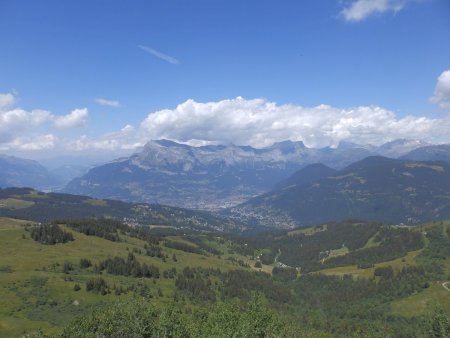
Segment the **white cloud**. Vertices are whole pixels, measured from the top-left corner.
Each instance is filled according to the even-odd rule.
[[[26,151],[33,150],[31,151],[53,149],[55,146],[55,141],[58,139],[52,134],[46,134],[44,135],[40,135],[36,137],[29,139],[18,138],[13,141],[9,144],[9,149],[26,150]]]
[[[145,144],[145,140],[140,140],[135,128],[131,125],[127,125],[121,129],[121,130],[103,135],[97,138],[90,138],[85,135],[83,135],[75,140],[67,142],[66,148],[78,151],[93,150],[107,150],[111,151],[118,150],[132,150],[142,146]]]
[[[434,93],[434,94],[430,99],[431,102],[438,105],[443,109],[447,109],[450,108],[450,70],[444,70],[438,78]]]
[[[85,126],[87,122],[88,116],[88,110],[87,108],[84,108],[80,109],[76,109],[67,115],[55,117],[54,121],[54,125],[56,128],[63,129],[79,127]]]
[[[181,142],[235,144],[263,147],[286,139],[302,141],[310,147],[336,146],[340,141],[345,140],[361,144],[379,144],[397,138],[407,138],[430,139],[430,137],[444,137],[450,134],[450,116],[445,119],[432,119],[424,117],[407,116],[399,119],[392,111],[379,107],[359,107],[344,109],[323,105],[315,107],[303,107],[295,105],[281,105],[262,99],[247,100],[239,97],[235,99],[215,102],[200,103],[190,100],[179,105],[174,109],[167,109],[151,113],[141,124],[140,129],[143,138],[150,139],[166,138]]]
[[[29,112],[19,108],[15,108],[10,110],[4,111],[0,111],[0,143],[7,142],[11,141],[17,135],[31,128],[39,126],[51,120],[51,113],[47,111],[43,110],[33,110]]]
[[[14,95],[10,93],[2,94],[0,92],[0,112],[4,110],[13,106],[14,106],[15,102],[15,97]]]
[[[156,50],[146,46],[139,45],[138,47],[150,54],[160,59],[169,63],[177,65],[181,62],[177,59],[173,57]]]
[[[109,106],[115,108],[117,108],[121,106],[120,102],[115,100],[110,100],[102,98],[98,98],[94,100],[96,101],[95,102],[100,105],[105,106]]]
[[[378,13],[382,13],[390,11],[393,12],[397,12],[403,9],[406,5],[409,0],[355,0],[347,7],[342,10],[341,13],[346,21],[361,21],[365,19],[371,15]]]

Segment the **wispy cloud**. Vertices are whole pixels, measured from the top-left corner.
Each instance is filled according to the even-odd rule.
[[[115,100],[110,100],[102,98],[98,98],[94,100],[96,101],[95,102],[100,105],[104,106],[108,106],[112,107],[117,108],[121,106],[120,102]]]
[[[341,11],[341,15],[343,16],[346,21],[352,21],[354,22],[361,21],[372,15],[377,13],[392,12],[397,12],[403,9],[406,5],[409,0],[355,0],[348,6]]]
[[[177,59],[173,57],[156,50],[146,46],[140,45],[138,47],[143,50],[152,55],[160,59],[169,63],[177,65],[181,62]]]

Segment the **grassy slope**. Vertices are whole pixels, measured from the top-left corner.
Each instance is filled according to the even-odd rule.
[[[66,260],[77,266],[80,258],[89,258],[94,263],[109,257],[117,256],[126,257],[128,253],[134,249],[140,249],[145,253],[143,241],[122,235],[122,242],[111,242],[100,238],[84,235],[64,227],[66,231],[71,231],[75,238],[74,242],[52,246],[44,246],[32,240],[21,225],[24,221],[0,218],[0,298],[2,302],[0,309],[0,336],[19,336],[41,327],[46,332],[51,333],[68,322],[75,316],[103,304],[122,298],[131,297],[131,293],[115,296],[111,294],[103,296],[85,291],[84,284],[87,279],[97,276],[92,272],[92,268],[85,270],[76,269],[69,275],[62,273],[62,265]],[[233,244],[228,240],[220,242],[208,239],[207,243],[223,253],[222,258],[194,254],[163,247],[164,251],[169,257],[165,263],[160,259],[136,254],[138,261],[158,266],[161,272],[174,267],[180,272],[185,266],[198,267],[211,267],[226,270],[240,268],[237,264],[226,259],[231,257],[246,262],[253,268],[254,262],[249,258],[229,251]],[[442,282],[433,282],[429,288],[417,294],[392,303],[392,313],[406,317],[433,312],[435,305],[439,305],[450,313],[450,293],[441,286]],[[174,279],[144,280],[127,277],[104,274],[102,276],[111,286],[115,284],[124,287],[143,281],[150,289],[155,303],[166,303],[171,298],[174,287]],[[375,268],[359,269],[354,265],[323,270],[321,272],[330,275],[338,275],[351,274],[358,277],[372,278]],[[413,265],[421,250],[408,253],[405,257],[377,264],[374,267],[391,265],[398,270],[407,265]],[[79,283],[83,289],[75,293],[73,289],[74,283]],[[182,236],[172,236],[171,240],[186,242]],[[273,266],[263,266],[262,271],[270,272]],[[158,287],[164,292],[162,298],[157,295]],[[446,263],[447,273],[450,273],[449,259]],[[172,260],[172,253],[176,253],[177,263]],[[424,226],[417,231],[426,231],[428,226]],[[70,277],[72,281],[64,281],[65,277]]]
[[[450,319],[450,292],[442,286],[443,281],[435,281],[431,283],[430,287],[419,293],[391,303],[391,312],[395,315],[410,317],[426,314],[430,314],[438,307],[442,308]],[[416,257],[420,254],[422,250],[411,251],[404,257],[389,261],[377,264],[373,268],[363,269],[358,269],[356,265],[332,268],[319,271],[328,275],[342,275],[349,274],[355,277],[373,278],[376,267],[392,266],[396,270],[400,270],[404,267],[416,265]],[[448,257],[444,264],[446,274],[450,277],[450,257]],[[416,231],[425,231],[435,225],[431,223],[420,227]],[[372,237],[364,248],[373,246]],[[445,222],[445,227],[450,229],[450,222]],[[424,245],[428,244],[427,238]]]
[[[15,337],[42,327],[47,333],[55,332],[54,328],[63,326],[75,316],[102,304],[116,300],[118,296],[111,294],[103,296],[85,291],[84,283],[90,278],[96,277],[91,268],[87,270],[80,270],[78,266],[80,258],[87,258],[95,263],[108,257],[119,256],[126,258],[127,254],[135,248],[145,252],[143,241],[122,235],[123,242],[113,242],[92,236],[87,236],[63,227],[66,231],[71,231],[76,241],[52,246],[46,246],[33,241],[21,225],[24,221],[0,218],[0,298],[2,302],[0,309],[0,337]],[[186,266],[197,267],[214,267],[224,271],[238,268],[232,262],[212,256],[198,255],[163,247],[169,258],[166,262],[140,254],[135,254],[140,262],[144,262],[160,267],[160,273],[175,266],[179,272]],[[110,286],[115,284],[125,287],[141,281],[149,287],[156,303],[167,302],[172,296],[175,280],[159,278],[155,283],[150,279],[143,280],[127,277],[104,274],[102,276]],[[67,261],[77,267],[69,275],[62,273],[62,264]],[[83,289],[77,292],[72,289],[77,282]],[[159,287],[163,292],[163,297],[156,296]],[[176,253],[177,263],[172,260],[172,253]],[[64,281],[65,277],[70,277],[73,281]],[[131,297],[130,293],[118,297]]]

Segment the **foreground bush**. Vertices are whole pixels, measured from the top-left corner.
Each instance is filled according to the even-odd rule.
[[[94,311],[91,315],[84,316],[77,319],[64,329],[62,337],[181,337],[185,338],[194,337],[282,337],[289,336],[274,313],[264,305],[260,297],[254,295],[243,309],[235,302],[219,303],[208,309],[191,312],[183,312],[173,304],[161,309],[157,309],[150,303],[144,300],[136,299],[130,302],[120,302],[108,307]]]

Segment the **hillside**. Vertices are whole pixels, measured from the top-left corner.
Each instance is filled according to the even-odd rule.
[[[113,218],[134,225],[168,225],[193,229],[231,230],[244,227],[239,223],[230,221],[209,213],[153,204],[135,204],[112,200],[94,199],[86,196],[82,196],[58,193],[45,193],[27,188],[9,188],[0,190],[0,216],[11,217],[41,222],[45,222],[63,219],[98,218]]]
[[[0,188],[9,187],[30,187],[38,189],[50,189],[58,185],[61,182],[45,168],[37,162],[32,160],[24,159],[12,156],[0,155]]]
[[[335,220],[354,218],[380,221],[390,223],[414,223],[450,218],[450,164],[443,162],[427,162],[405,161],[380,157],[368,157],[328,176],[304,186],[301,180],[299,184],[292,184],[282,190],[276,190],[252,199],[240,206],[231,210],[237,219],[255,219],[261,224],[278,226],[289,225],[307,225]],[[277,224],[275,219],[283,219],[282,224]]]
[[[62,326],[67,337],[83,336],[93,332],[130,332],[143,325],[154,332],[183,330],[184,337],[193,337],[201,332],[203,337],[231,332],[247,332],[244,337],[251,337],[247,325],[272,335],[337,337],[383,336],[421,336],[431,328],[434,306],[440,305],[446,316],[450,317],[450,305],[445,297],[435,298],[447,290],[441,286],[450,271],[449,235],[450,223],[434,223],[411,229],[386,227],[378,223],[345,222],[287,231],[269,232],[255,237],[179,231],[166,228],[135,230],[119,223],[103,221],[68,222],[59,226],[33,225],[19,220],[0,218],[0,293],[3,303],[0,313],[0,336],[19,336],[39,331],[60,336]],[[301,274],[281,262],[288,262],[288,247],[298,246],[299,241],[303,242],[304,251],[289,252],[298,266],[309,261],[322,264],[309,273],[304,269]],[[373,260],[370,266],[343,260],[335,268],[323,263],[341,257],[352,257],[359,252],[370,252]],[[424,303],[411,319],[407,305],[421,300],[436,299],[438,303]],[[66,240],[50,246],[48,238],[61,238],[64,233],[68,234]],[[348,245],[348,253],[335,248],[343,243]],[[253,315],[247,318],[241,307],[247,308]],[[260,301],[251,294],[256,291],[263,297]],[[385,242],[395,233],[395,243]],[[223,321],[224,316],[235,319],[231,322]],[[266,256],[272,256],[272,262],[265,262]],[[86,316],[74,321],[79,314]],[[351,325],[353,336],[347,331]],[[126,320],[133,315],[134,321]],[[351,274],[359,277],[352,279]]]
[[[274,190],[282,190],[289,187],[294,186],[298,187],[302,186],[306,186],[320,179],[330,176],[337,171],[324,165],[320,163],[316,163],[307,166],[299,170],[290,176],[286,179],[278,183],[274,188]]]

